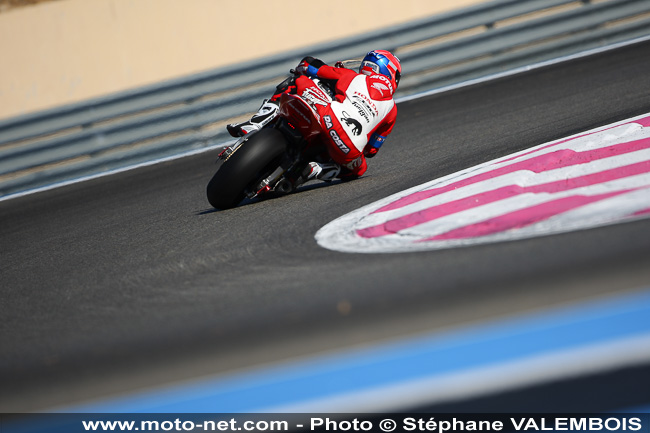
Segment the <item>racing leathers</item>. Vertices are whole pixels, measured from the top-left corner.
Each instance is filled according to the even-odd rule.
[[[323,141],[327,148],[328,157],[336,164],[323,165],[323,161],[311,163],[311,175],[324,180],[330,179],[335,176],[345,179],[351,179],[363,175],[367,168],[366,158],[370,158],[377,154],[385,139],[391,132],[396,119],[397,107],[392,97],[398,84],[392,79],[379,73],[367,75],[342,67],[342,64],[332,67],[313,57],[305,57],[293,71],[297,75],[286,80],[278,86],[272,98],[265,100],[257,113],[247,122],[228,125],[228,131],[234,136],[241,136],[259,129],[273,120],[277,114],[281,95],[285,93],[300,95],[316,111],[323,131]],[[323,94],[309,77],[316,77],[327,83],[334,92],[333,100]]]
[[[379,74],[365,75],[346,68],[329,66],[316,59],[306,57],[296,69],[308,76],[314,76],[331,83],[335,93],[333,102],[326,104],[316,103],[312,105],[319,114],[321,126],[325,133],[328,153],[331,159],[343,168],[339,177],[351,178],[363,175],[367,168],[366,158],[374,157],[386,138],[391,132],[396,119],[397,109],[393,97],[396,85],[387,77]],[[295,93],[302,96],[313,85],[312,81],[300,75],[295,82]]]

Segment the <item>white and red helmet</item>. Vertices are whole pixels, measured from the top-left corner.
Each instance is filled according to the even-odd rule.
[[[396,89],[401,77],[401,64],[398,58],[390,52],[385,50],[373,50],[366,55],[362,61],[358,72],[366,75],[379,74],[383,75],[390,79],[395,85]]]

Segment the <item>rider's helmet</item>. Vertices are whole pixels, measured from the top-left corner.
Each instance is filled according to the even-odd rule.
[[[401,76],[401,65],[399,59],[394,55],[388,51],[384,50],[375,50],[368,53],[361,62],[359,72],[367,75],[380,74],[385,76],[395,83],[395,89],[399,83]]]

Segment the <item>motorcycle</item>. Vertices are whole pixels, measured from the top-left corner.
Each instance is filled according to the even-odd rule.
[[[245,199],[277,197],[294,192],[304,181],[303,172],[310,161],[327,158],[325,143],[321,138],[323,131],[320,121],[320,116],[315,108],[316,104],[328,104],[334,99],[334,92],[325,81],[304,76],[303,83],[309,83],[297,94],[282,94],[278,114],[274,120],[258,131],[249,133],[242,137],[233,145],[225,148],[218,156],[219,167],[207,186],[207,197],[210,204],[217,209],[227,209],[235,207]]]

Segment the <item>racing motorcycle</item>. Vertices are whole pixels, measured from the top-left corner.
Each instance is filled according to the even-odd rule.
[[[326,158],[326,147],[320,137],[322,132],[319,115],[315,108],[315,104],[328,104],[333,100],[334,94],[333,89],[322,79],[304,77],[312,82],[299,94],[282,94],[278,114],[273,121],[260,130],[245,135],[232,145],[224,149],[218,156],[219,167],[207,186],[207,197],[210,204],[217,209],[227,209],[235,207],[245,199],[262,198],[285,195],[295,191],[304,181],[303,173],[309,162]]]

